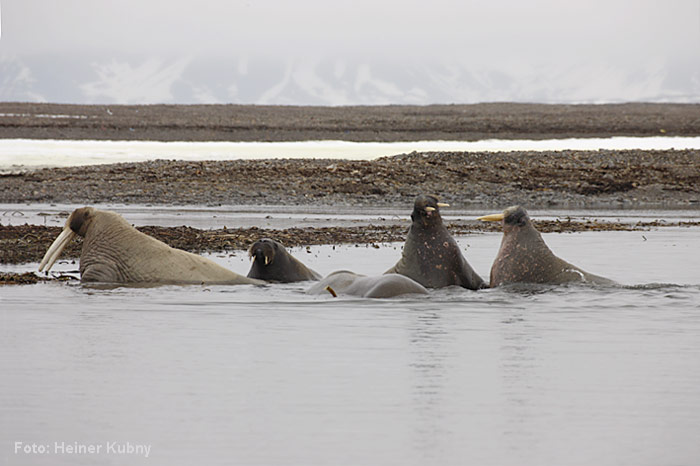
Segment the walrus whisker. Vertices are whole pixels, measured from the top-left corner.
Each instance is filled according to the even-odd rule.
[[[74,238],[75,234],[70,228],[65,228],[61,233],[54,241],[45,254],[39,266],[39,271],[41,272],[45,270],[48,272],[65,248],[70,242]]]

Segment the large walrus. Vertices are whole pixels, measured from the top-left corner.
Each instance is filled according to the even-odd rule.
[[[455,285],[474,290],[487,287],[484,281],[471,267],[462,254],[459,247],[443,224],[440,214],[440,207],[448,206],[448,204],[439,203],[436,197],[428,195],[419,195],[415,200],[414,209],[411,215],[412,224],[408,232],[401,259],[397,264],[386,272],[401,274],[411,278],[427,288],[437,288]]]
[[[320,280],[321,276],[316,272],[308,268],[301,262],[290,254],[288,252],[282,244],[272,239],[265,238],[255,242],[249,249],[248,253],[253,262],[247,277],[252,278],[284,283],[314,280]]]
[[[490,287],[515,283],[535,283],[558,284],[570,282],[579,282],[601,284],[615,284],[612,280],[588,273],[556,256],[548,247],[537,230],[533,226],[525,209],[519,206],[508,207],[502,214],[489,215],[478,218],[483,221],[503,221],[503,236],[500,248],[492,266],[490,276]]]
[[[335,271],[310,288],[306,293],[313,294],[322,294],[329,293],[333,295],[344,294],[369,298],[389,298],[409,294],[427,294],[427,289],[415,281],[403,275],[397,274],[387,274],[371,277],[361,275],[348,271]]]
[[[175,249],[158,240],[138,231],[121,216],[113,212],[103,211],[90,207],[84,207],[75,210],[68,219],[62,232],[49,248],[39,266],[39,271],[50,270],[52,266],[68,243],[77,235],[84,237],[80,260],[81,281],[89,282],[171,284],[264,284],[264,282],[242,276],[225,268],[206,258],[181,250]]]

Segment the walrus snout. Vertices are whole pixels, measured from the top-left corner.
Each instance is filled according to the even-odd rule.
[[[274,259],[277,246],[275,241],[266,238],[256,241],[249,249],[249,256],[253,261],[265,266],[271,265]]]
[[[507,208],[502,213],[486,215],[487,216],[478,217],[477,220],[486,221],[502,221],[504,228],[508,229],[508,227],[523,227],[528,225],[529,221],[529,217],[527,212],[523,207],[515,205]]]
[[[424,221],[436,219],[440,219],[440,213],[439,209],[442,207],[448,207],[450,204],[439,202],[437,196],[429,195],[420,195],[416,197],[414,204],[414,210],[411,216],[412,220],[423,219]]]
[[[272,263],[272,258],[275,256],[266,254],[266,251],[261,248],[254,250],[250,255],[253,261],[257,261],[257,262],[266,266]]]

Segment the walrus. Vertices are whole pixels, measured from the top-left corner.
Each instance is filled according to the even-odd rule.
[[[290,254],[280,242],[270,239],[264,238],[257,241],[249,248],[248,253],[253,262],[247,277],[269,281],[284,283],[315,280],[316,281],[321,279],[320,274],[308,268],[301,262]]]
[[[261,281],[245,277],[227,269],[206,258],[181,250],[172,248],[164,243],[137,230],[117,213],[99,210],[91,207],[84,207],[75,210],[69,217],[62,232],[51,245],[39,265],[39,271],[49,271],[68,243],[77,235],[84,238],[80,258],[80,270],[81,280],[85,282],[172,284],[265,284]]]
[[[425,195],[419,195],[415,200],[414,209],[411,215],[412,222],[407,235],[401,258],[396,265],[384,273],[398,273],[411,278],[427,288],[437,288],[455,285],[474,290],[485,288],[486,284],[483,280],[472,268],[462,254],[456,242],[443,224],[440,214],[440,207],[447,207],[448,204],[440,203],[435,196]]]
[[[491,269],[490,276],[490,286],[495,287],[501,285],[517,283],[530,283],[561,284],[571,282],[578,282],[600,284],[615,284],[612,280],[586,272],[554,255],[542,238],[540,233],[533,226],[525,209],[519,206],[513,206],[506,209],[503,213],[484,216],[477,219],[484,221],[503,221],[503,236],[499,250]]]
[[[428,294],[427,289],[415,281],[403,275],[397,274],[386,274],[372,277],[361,275],[348,271],[336,271],[324,278],[318,283],[313,285],[306,293],[311,294],[324,294],[328,292],[335,297],[339,294],[344,294],[369,298],[389,298],[409,294]]]

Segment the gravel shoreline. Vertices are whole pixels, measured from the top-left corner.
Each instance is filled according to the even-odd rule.
[[[615,151],[584,151],[477,153],[455,152],[413,153],[367,161],[327,159],[283,159],[199,162],[158,160],[149,162],[43,169],[20,173],[0,175],[0,203],[124,203],[180,205],[263,205],[411,207],[416,194],[432,192],[455,207],[501,209],[509,205],[520,204],[530,208],[700,208],[700,151]]]

